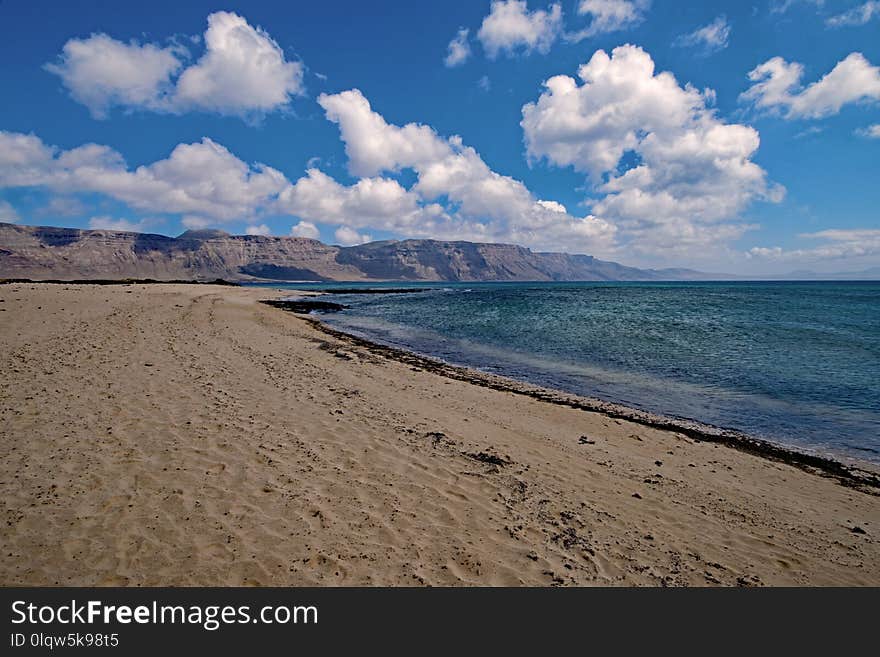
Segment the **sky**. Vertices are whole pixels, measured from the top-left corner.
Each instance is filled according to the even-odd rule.
[[[151,2],[0,0],[0,222],[178,234],[188,229],[217,228],[233,233],[309,237],[342,246],[383,239],[427,238],[516,243],[536,250],[585,253],[639,267],[681,266],[743,274],[856,271],[880,265],[880,0],[673,1],[660,0],[280,2]]]

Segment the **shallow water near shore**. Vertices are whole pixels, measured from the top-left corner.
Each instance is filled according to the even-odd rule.
[[[880,462],[880,282],[703,282],[699,283],[502,283],[412,284],[421,290],[408,294],[336,294],[332,299],[348,309],[321,317],[329,325],[363,337],[493,373],[678,418],[686,418],[739,431],[799,449]],[[290,284],[293,289],[353,288],[352,283]],[[405,287],[399,283],[359,285],[366,288]]]

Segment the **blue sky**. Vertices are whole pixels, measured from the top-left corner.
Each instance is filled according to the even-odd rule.
[[[45,225],[130,229],[174,235],[189,227],[317,237],[328,243],[411,237],[516,242],[538,250],[584,252],[636,266],[688,266],[717,271],[772,273],[801,269],[847,272],[880,265],[880,1],[757,0],[753,3],[614,0],[325,3],[125,3],[0,1],[0,220]]]

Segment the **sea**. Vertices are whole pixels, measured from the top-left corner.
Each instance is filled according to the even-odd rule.
[[[454,283],[393,283],[381,284],[323,283],[287,285],[292,289],[417,288],[408,294],[335,294],[330,300],[350,306],[341,312],[322,315],[322,321],[342,331],[455,364],[663,415],[735,430],[794,449],[827,456],[880,462],[880,282],[710,282]]]

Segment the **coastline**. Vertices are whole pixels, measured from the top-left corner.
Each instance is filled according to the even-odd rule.
[[[282,312],[258,302],[277,293],[270,289],[203,285],[72,285],[14,284],[0,287],[0,364],[9,375],[0,391],[0,480],[6,529],[0,537],[0,583],[7,585],[420,585],[453,586],[642,585],[657,586],[880,585],[880,498],[873,487],[806,467],[596,410],[495,385],[499,377],[438,366],[324,330],[315,318]]]
[[[854,457],[846,459],[811,453],[752,436],[734,429],[718,427],[690,419],[669,417],[620,404],[574,394],[561,390],[535,385],[503,376],[486,373],[474,368],[454,364],[409,350],[379,342],[340,330],[321,321],[317,317],[292,308],[278,307],[284,311],[297,314],[318,330],[336,338],[367,349],[371,352],[449,378],[496,390],[523,395],[548,403],[601,414],[613,419],[621,419],[657,429],[677,432],[699,441],[718,444],[835,479],[845,486],[863,487],[880,496],[880,469],[875,464]]]

